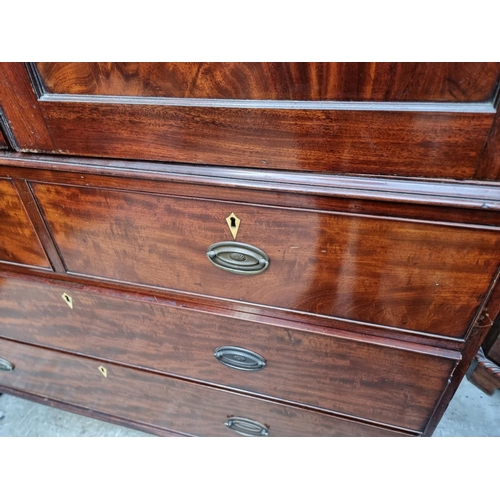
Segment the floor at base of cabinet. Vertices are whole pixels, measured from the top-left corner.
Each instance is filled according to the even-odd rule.
[[[151,435],[130,429],[38,404],[5,394],[0,397],[0,437],[35,437],[39,436],[54,437],[146,437]],[[464,379],[435,432],[433,436],[485,436],[496,437],[500,436],[500,390],[491,397],[487,396],[465,379]]]

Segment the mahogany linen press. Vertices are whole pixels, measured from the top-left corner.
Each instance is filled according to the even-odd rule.
[[[500,311],[500,291],[497,283],[500,261],[500,119],[497,115],[500,63],[1,63],[0,72],[0,391],[160,435],[243,436],[430,436]]]

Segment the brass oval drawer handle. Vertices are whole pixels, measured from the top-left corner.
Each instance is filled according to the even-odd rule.
[[[229,242],[225,241],[212,244],[208,249],[207,254],[208,259],[217,267],[226,271],[237,274],[252,275],[261,273],[267,269],[270,262],[269,257],[260,249],[254,246],[248,244],[236,242]]]
[[[244,348],[233,346],[222,346],[215,349],[214,354],[215,358],[221,363],[226,366],[237,370],[248,371],[257,371],[263,369],[267,364],[265,359],[260,355]]]
[[[8,361],[2,358],[0,358],[0,371],[13,371],[15,366]]]
[[[265,437],[269,435],[269,429],[264,425],[260,423],[247,418],[241,417],[230,417],[225,423],[226,426],[235,432],[239,434],[244,436],[255,437]]]

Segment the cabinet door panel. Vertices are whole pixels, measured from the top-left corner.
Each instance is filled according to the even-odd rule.
[[[498,64],[491,63],[345,64],[283,63],[184,64],[180,63],[93,64],[73,63],[28,65],[31,80],[25,65],[5,62],[0,67],[0,77],[5,83],[0,89],[0,102],[21,151],[31,151],[89,156],[138,159],[289,170],[467,179],[473,178],[495,114],[492,98],[499,73]]]
[[[79,63],[36,63],[36,67],[47,93],[63,94],[224,99],[282,100],[313,100],[362,101],[485,102],[492,99],[500,73],[500,63],[273,63]]]

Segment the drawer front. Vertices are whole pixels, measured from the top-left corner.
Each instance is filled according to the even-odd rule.
[[[34,191],[69,272],[127,282],[143,284],[324,315],[409,330],[459,338],[464,336],[497,270],[500,232],[492,229],[297,209],[288,209],[90,188],[42,184],[34,184]],[[219,269],[208,260],[207,251],[214,243],[234,240],[230,229],[232,213],[240,221],[235,242],[249,244],[262,250],[270,259],[269,267],[261,274],[244,276]]]
[[[11,371],[0,370],[0,385],[55,400],[61,401],[126,419],[188,434],[208,436],[234,436],[239,435],[227,426],[226,422],[235,417],[258,422],[269,436],[398,436],[402,433],[309,411],[233,393],[138,370],[7,341],[0,339],[0,356],[15,368]]]
[[[4,261],[13,263],[46,268],[50,268],[50,265],[45,254],[38,238],[13,184],[9,179],[0,179],[0,261]]]
[[[91,293],[66,286],[55,286],[15,279],[5,279],[0,289],[0,335],[6,338],[51,347],[154,370],[295,402],[414,430],[422,430],[443,392],[459,357],[457,353],[406,344],[392,347],[379,339],[370,342],[344,338],[273,326],[186,309],[182,305],[172,306],[108,295],[95,288]],[[235,358],[231,348],[218,362],[214,351],[221,347],[235,347],[247,350],[264,358],[265,366],[253,372],[234,368]],[[249,353],[235,353],[248,358]],[[63,298],[71,301],[71,308]]]

